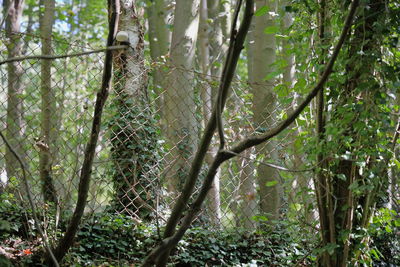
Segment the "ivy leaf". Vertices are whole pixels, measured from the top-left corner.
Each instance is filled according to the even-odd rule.
[[[279,31],[279,27],[275,26],[268,26],[270,27],[266,27],[264,30],[264,33],[267,34],[275,34]]]
[[[270,181],[265,184],[267,187],[271,187],[276,185],[278,182],[279,181]]]
[[[346,181],[347,179],[345,175],[343,174],[338,174],[337,177],[341,180]]]
[[[269,10],[269,7],[267,6],[263,6],[257,10],[254,14],[254,16],[262,16],[266,14]]]
[[[263,80],[266,81],[270,80],[276,77],[277,76],[282,72],[280,71],[275,71],[268,73],[264,78]]]

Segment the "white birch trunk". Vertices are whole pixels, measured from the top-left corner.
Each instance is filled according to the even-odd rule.
[[[276,25],[275,16],[277,9],[277,3],[273,1],[256,0],[256,10],[266,5],[269,7],[270,12],[262,16],[255,17],[254,46],[257,56],[253,57],[252,73],[254,81],[251,86],[253,90],[253,102],[254,122],[259,131],[265,131],[270,127],[275,120],[274,113],[276,106],[276,97],[273,91],[275,80],[273,77],[265,82],[265,77],[275,70],[271,65],[275,62],[276,56],[276,44],[275,33],[267,34],[263,31],[268,27],[272,27]],[[276,169],[261,164],[257,166],[257,177],[259,186],[260,202],[260,211],[270,219],[277,219],[279,214],[281,192],[279,183],[271,186],[268,182],[279,182],[279,175]],[[277,156],[277,151],[274,142],[271,141],[264,145],[256,146],[256,153],[264,156],[264,161],[272,159],[276,162]]]
[[[118,23],[118,32],[125,32],[130,47],[126,50],[115,52],[113,59],[114,73],[114,88],[116,95],[114,101],[117,115],[111,120],[111,143],[112,147],[111,154],[115,168],[113,178],[114,187],[116,196],[114,205],[117,210],[141,219],[148,219],[153,207],[154,201],[151,191],[153,184],[153,173],[157,177],[156,156],[154,135],[148,129],[155,126],[149,120],[152,115],[148,107],[147,90],[147,70],[144,64],[144,40],[142,26],[134,5],[135,1],[131,0],[120,0],[121,10]]]
[[[52,75],[51,70],[52,64],[52,60],[42,60],[41,63],[41,141],[48,147],[40,149],[40,157],[39,166],[43,197],[45,202],[58,203],[57,194],[54,184],[52,169],[52,166],[55,160],[57,146],[56,141],[57,132],[56,113],[56,97],[52,85],[51,79]],[[41,50],[42,54],[47,55],[52,55],[52,31],[54,20],[55,4],[55,0],[42,0],[41,3],[44,7],[44,11],[41,17],[40,22],[41,41],[42,45]]]
[[[167,157],[167,168],[166,179],[168,186],[169,192],[177,192],[182,186],[187,173],[187,169],[197,148],[198,142],[198,123],[196,117],[196,105],[194,97],[194,78],[193,69],[198,30],[199,22],[199,6],[200,0],[177,0],[176,3],[174,21],[174,30],[172,35],[170,51],[170,71],[167,80],[168,87],[165,96],[165,116],[167,125],[166,134],[170,150]]]
[[[205,126],[208,122],[212,111],[212,89],[210,85],[211,78],[210,77],[210,68],[209,37],[208,15],[207,0],[201,0],[200,7],[200,22],[198,40],[199,38],[199,59],[203,75],[205,80],[202,90],[203,114]],[[220,169],[215,176],[212,187],[208,194],[207,200],[208,208],[207,213],[210,220],[213,225],[219,227],[221,218],[220,201]],[[206,156],[205,161],[210,166],[216,153],[212,147],[211,150]]]

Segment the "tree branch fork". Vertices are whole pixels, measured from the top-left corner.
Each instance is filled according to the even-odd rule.
[[[359,4],[359,0],[353,0],[338,41],[320,79],[303,101],[289,116],[274,128],[263,134],[259,135],[252,135],[246,138],[228,150],[224,149],[224,139],[222,129],[222,113],[227,96],[229,92],[230,83],[237,64],[238,56],[243,48],[243,44],[253,13],[254,2],[251,0],[246,0],[246,11],[240,28],[238,32],[232,27],[231,37],[232,37],[226,60],[219,90],[218,103],[214,109],[210,120],[207,125],[200,145],[193,162],[184,188],[181,195],[176,204],[167,224],[164,237],[160,244],[149,253],[142,265],[143,266],[151,266],[155,264],[158,266],[165,266],[170,250],[177,244],[191,224],[193,220],[201,209],[201,206],[211,188],[216,172],[222,163],[238,155],[245,150],[265,142],[276,136],[292,124],[305,108],[324,86],[328,79],[333,69],[334,64],[345,41],[350,31],[355,13]],[[184,217],[180,226],[175,233],[175,229],[184,211],[187,202],[197,180],[201,166],[210,144],[211,139],[217,127],[220,140],[220,148],[215,156],[201,187],[200,191]]]

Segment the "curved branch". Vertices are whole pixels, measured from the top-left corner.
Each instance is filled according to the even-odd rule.
[[[179,229],[172,235],[166,236],[159,246],[152,250],[145,260],[142,266],[152,266],[160,255],[164,255],[165,251],[169,252],[170,249],[175,246],[185,233],[190,226],[193,220],[200,210],[203,203],[212,185],[216,173],[220,165],[224,162],[234,157],[239,153],[249,148],[262,143],[270,139],[278,134],[288,127],[298,116],[323,87],[332,71],[333,66],[337,58],[342,46],[351,27],[354,16],[360,0],[354,0],[352,4],[340,37],[329,62],[326,67],[318,83],[306,98],[292,114],[286,120],[282,122],[276,127],[263,135],[250,137],[241,142],[230,151],[219,150],[215,157],[204,180],[200,191],[187,213]],[[202,151],[205,137],[214,133],[215,129],[215,118],[213,129],[210,124],[212,118],[207,126],[202,142],[202,145],[199,150]],[[200,156],[198,152],[192,166],[202,165],[202,163],[195,160]],[[180,198],[174,208],[178,205],[186,205],[188,201],[182,202],[184,199]],[[178,213],[179,216],[175,217],[171,216],[172,220],[178,221],[182,213]],[[189,179],[196,181],[198,173],[194,173],[195,177],[189,176]],[[248,0],[246,3],[252,5],[254,1]],[[214,119],[216,110],[214,108],[213,115]],[[228,90],[225,90],[225,97],[226,97]],[[175,228],[176,224],[173,224],[173,231]],[[247,29],[243,36],[246,37]],[[182,195],[188,193],[183,191]],[[246,9],[251,8],[246,5]],[[250,10],[250,19],[252,14]],[[204,149],[207,150],[208,146]],[[246,15],[243,17],[246,19]],[[251,19],[248,22],[250,23]]]
[[[93,161],[95,154],[95,150],[99,136],[103,109],[105,103],[108,96],[112,73],[112,50],[107,50],[105,57],[103,76],[101,87],[97,95],[90,137],[85,150],[84,159],[81,171],[78,192],[78,198],[76,206],[70,222],[65,233],[63,238],[59,242],[57,247],[55,250],[55,256],[58,261],[61,261],[72,245],[82,217],[85,209],[88,195],[91,177]],[[109,23],[109,32],[107,42],[107,46],[111,46],[118,26],[117,24],[119,13],[119,0],[108,0],[109,10],[112,10]],[[46,260],[49,263],[48,257]]]
[[[343,44],[352,25],[352,22],[357,8],[359,4],[359,0],[353,0],[349,13],[347,17],[339,39],[336,45],[332,55],[318,83],[306,97],[304,101],[289,115],[287,119],[283,121],[276,127],[262,135],[254,135],[249,137],[242,141],[231,149],[234,153],[240,153],[246,149],[251,147],[262,143],[268,140],[277,135],[287,128],[290,124],[296,120],[296,119],[305,108],[318,93],[323,87],[332,71],[335,62],[338,56]]]

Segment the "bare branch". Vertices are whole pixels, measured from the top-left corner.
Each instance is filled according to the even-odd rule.
[[[233,54],[236,50],[232,49],[235,45],[236,36],[237,32],[237,22],[239,14],[242,4],[242,0],[237,1],[232,25],[231,32],[229,48],[226,62],[225,62],[223,71],[222,72],[222,79],[228,75],[227,71],[229,71],[229,66],[232,65],[232,59],[234,59]],[[224,90],[219,90],[216,103],[217,105],[216,111],[215,117],[216,115],[216,120],[219,138],[220,138],[220,144],[219,149],[224,149],[225,145],[224,129],[223,125],[222,114],[224,107],[225,103],[223,99]],[[241,48],[239,52],[240,54]]]
[[[104,105],[107,99],[112,76],[112,50],[107,50],[105,57],[104,68],[101,87],[97,94],[95,108],[92,123],[92,127],[89,140],[86,147],[80,176],[80,180],[78,190],[78,198],[75,209],[70,222],[64,235],[60,241],[55,251],[55,257],[60,261],[61,261],[72,245],[82,217],[85,209],[88,196],[89,188],[91,177],[93,161],[95,154],[95,150],[99,136],[102,116]],[[118,26],[119,6],[119,0],[108,0],[109,10],[112,10],[109,21],[109,32],[107,42],[108,47],[112,45]],[[45,260],[49,263],[48,256]]]
[[[298,169],[300,170],[293,169],[289,169],[285,167],[280,166],[275,164],[264,162],[250,158],[251,157],[246,157],[241,154],[236,153],[228,150],[223,151],[229,154],[252,161],[256,162],[259,164],[264,165],[269,167],[274,168],[278,170],[289,172],[307,172],[312,171],[316,169],[318,165],[315,166],[311,168],[305,169]]]
[[[27,60],[34,59],[42,59],[51,60],[64,58],[75,57],[92,54],[96,53],[100,53],[109,51],[125,49],[129,47],[128,45],[121,45],[111,46],[111,45],[107,47],[94,50],[81,52],[62,55],[42,55],[30,56],[16,57],[5,59],[7,60],[0,61],[0,66],[7,63]]]
[[[399,117],[397,125],[392,141],[392,150],[394,151],[396,147],[397,141],[399,137],[400,133],[400,119]]]
[[[312,91],[293,113],[284,121],[280,125],[263,135],[250,137],[241,142],[231,150],[236,154],[222,150],[219,150],[212,163],[205,178],[199,193],[185,216],[179,229],[173,234],[169,234],[146,258],[142,266],[152,266],[160,256],[162,257],[165,253],[169,254],[170,249],[176,245],[190,226],[193,220],[200,210],[203,203],[211,187],[216,173],[219,167],[223,162],[235,157],[235,155],[247,149],[264,142],[270,139],[278,134],[288,127],[298,116],[316,95],[321,88],[323,87],[332,71],[333,66],[349,31],[351,27],[354,16],[360,0],[354,0],[352,4],[340,37],[329,62],[326,67],[324,72],[319,81]],[[207,135],[211,138],[215,130],[215,119],[210,119],[205,131],[200,147],[193,162],[191,171],[189,176],[188,183],[193,183],[197,180],[198,174],[196,167],[201,167],[204,155],[207,150],[209,143],[207,143]],[[180,197],[168,222],[167,227],[174,227],[168,230],[173,232],[185,206],[189,197],[187,199]],[[241,27],[236,38],[245,38],[251,19],[253,11],[253,1],[249,0],[246,3],[246,13]],[[219,90],[226,89],[222,95],[224,100],[229,90],[221,85]],[[241,49],[237,51],[239,42],[234,43],[234,48],[230,48],[240,53]],[[231,74],[233,77],[233,73],[224,72],[222,80],[224,82],[224,76]],[[181,196],[188,193],[186,190],[186,184]],[[215,113],[218,110],[214,109],[212,118],[216,118]],[[234,71],[237,61],[232,61],[233,66]],[[226,69],[232,66],[225,66]],[[179,213],[176,212],[179,206]],[[171,221],[176,223],[171,225]],[[228,58],[226,64],[230,61]],[[160,266],[166,263],[162,262]],[[193,192],[191,190],[189,196]],[[245,29],[245,32],[240,31]]]
[[[359,3],[359,0],[353,0],[350,10],[345,22],[342,32],[331,57],[318,83],[307,96],[303,102],[294,110],[292,114],[289,115],[287,119],[283,121],[276,127],[262,135],[253,135],[242,141],[237,145],[230,150],[236,153],[240,153],[246,149],[251,147],[262,143],[268,140],[277,135],[287,128],[292,122],[294,122],[299,115],[323,87],[332,71],[335,62],[338,56],[342,46],[352,25],[352,21]]]

